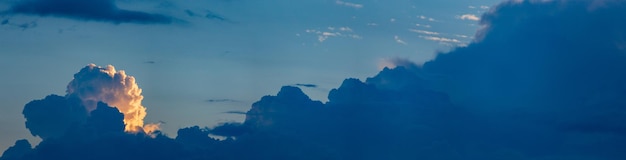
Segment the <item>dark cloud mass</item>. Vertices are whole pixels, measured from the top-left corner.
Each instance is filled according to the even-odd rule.
[[[118,8],[114,0],[22,0],[14,3],[4,14],[25,14],[41,16],[53,16],[62,17],[80,20],[109,22],[117,24],[124,23],[156,24],[165,24],[173,22],[173,18],[165,15],[127,10]]]
[[[26,128],[28,128],[33,136],[38,136],[43,139],[58,137],[62,135],[72,126],[81,124],[87,117],[87,112],[81,104],[80,100],[72,98],[69,99],[65,97],[54,95],[49,95],[43,99],[33,101],[25,105],[23,112],[26,122]]]
[[[27,128],[44,140],[33,149],[26,140],[20,140],[3,154],[2,160],[15,159],[356,159],[495,160],[624,160],[626,156],[626,66],[626,2],[605,0],[583,1],[558,0],[554,1],[509,1],[494,7],[482,17],[481,24],[485,26],[477,34],[478,40],[468,45],[440,55],[421,66],[400,59],[392,61],[396,67],[383,69],[379,74],[364,81],[353,79],[345,79],[340,87],[331,90],[326,103],[312,100],[297,87],[285,86],[275,95],[263,97],[252,105],[243,123],[225,123],[212,128],[196,126],[180,129],[175,139],[158,132],[151,134],[124,132],[123,115],[115,108],[99,103],[94,111],[86,115],[83,110],[72,110],[79,104],[70,98],[52,95],[29,103],[24,108]],[[209,135],[227,137],[221,141]]]

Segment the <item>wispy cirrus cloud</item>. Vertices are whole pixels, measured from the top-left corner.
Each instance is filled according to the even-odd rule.
[[[423,30],[413,29],[409,29],[410,32],[420,33],[421,34],[434,35],[438,35],[441,33],[436,32]]]
[[[323,42],[332,37],[340,37],[356,39],[361,39],[362,37],[354,32],[352,28],[346,26],[342,27],[331,27],[333,26],[322,29],[309,29],[305,30],[305,32],[310,34],[314,34],[316,35],[319,42]]]

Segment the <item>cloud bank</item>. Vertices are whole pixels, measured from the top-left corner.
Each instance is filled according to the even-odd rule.
[[[174,19],[171,17],[165,15],[128,10],[118,8],[114,0],[24,0],[15,2],[10,6],[9,10],[2,12],[5,14],[21,14],[41,16],[50,16],[61,17],[79,20],[108,22],[116,24],[125,23],[154,24],[165,24],[172,23]]]
[[[347,79],[337,88],[330,91],[327,103],[312,100],[297,87],[285,86],[275,95],[264,96],[247,111],[245,122],[222,124],[213,128],[195,126],[180,129],[176,138],[170,138],[157,131],[151,136],[145,134],[124,132],[126,115],[122,110],[97,101],[85,103],[80,98],[53,96],[26,104],[24,112],[30,132],[46,138],[32,150],[27,141],[20,140],[3,155],[2,159],[117,159],[384,159],[427,159],[450,160],[474,159],[493,160],[556,160],[561,159],[590,160],[622,160],[626,155],[626,78],[626,16],[626,1],[575,1],[557,0],[553,1],[510,1],[491,8],[479,21],[483,27],[476,35],[477,41],[449,52],[439,54],[436,59],[421,66],[400,59],[389,61],[394,68],[385,68],[375,76],[365,80]],[[89,65],[84,73],[94,73],[94,77],[113,77],[107,68],[99,68],[91,72]],[[92,114],[84,116],[73,116],[83,111],[71,109],[94,104],[96,108],[86,107]],[[227,137],[223,140],[212,139],[209,135]],[[98,80],[87,86],[101,86]],[[56,121],[46,120],[50,117],[59,117]],[[76,87],[90,92],[89,87]]]

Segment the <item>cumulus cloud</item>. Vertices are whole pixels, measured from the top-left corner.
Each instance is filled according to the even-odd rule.
[[[97,102],[104,102],[117,108],[124,114],[124,122],[126,125],[126,131],[137,132],[143,130],[144,124],[143,120],[147,114],[146,109],[141,103],[143,99],[142,91],[137,84],[134,77],[126,75],[125,71],[122,70],[118,71],[111,65],[104,67],[100,67],[93,64],[89,64],[74,75],[74,79],[67,85],[67,96],[79,98],[88,111],[95,109]],[[149,128],[155,128],[154,124],[151,124]]]
[[[26,139],[24,139],[16,141],[14,145],[3,152],[2,157],[0,157],[0,160],[8,160],[19,159],[32,150],[32,146],[31,145]]]
[[[23,112],[26,122],[25,124],[33,136],[37,136],[43,139],[53,138],[61,136],[72,126],[82,124],[87,117],[87,111],[81,104],[79,99],[72,98],[68,99],[68,98],[56,95],[49,95],[43,99],[32,101],[25,105]]]
[[[89,1],[83,0],[24,0],[22,1],[17,1],[12,4],[8,10],[3,12],[5,14],[23,14],[41,16],[50,16],[70,18],[78,20],[110,22],[115,24],[126,23],[155,24],[165,24],[174,22],[174,18],[165,15],[128,10],[118,8],[114,0],[93,0]]]

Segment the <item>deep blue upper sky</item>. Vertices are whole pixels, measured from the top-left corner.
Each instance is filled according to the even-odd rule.
[[[2,0],[0,4],[0,44],[0,72],[4,75],[1,83],[0,104],[0,150],[4,150],[17,139],[25,138],[38,142],[24,127],[23,106],[29,101],[42,98],[50,94],[65,95],[67,83],[72,80],[72,75],[87,64],[92,63],[103,66],[111,64],[135,77],[145,97],[143,103],[148,113],[147,122],[166,122],[162,127],[165,133],[175,135],[178,128],[194,125],[213,126],[219,122],[242,121],[243,115],[223,113],[230,111],[247,111],[252,103],[264,95],[273,94],[283,85],[314,84],[316,88],[304,88],[305,92],[314,99],[327,101],[328,90],[338,87],[343,79],[349,77],[364,78],[373,76],[385,66],[389,66],[394,58],[406,59],[419,63],[432,59],[436,52],[468,44],[479,27],[476,19],[499,0],[446,1],[389,1],[367,0],[363,1],[307,0],[298,1],[280,0],[263,1],[241,0],[207,0],[181,1],[158,0],[140,1],[125,0],[89,2],[74,0],[40,0],[24,1]]]

